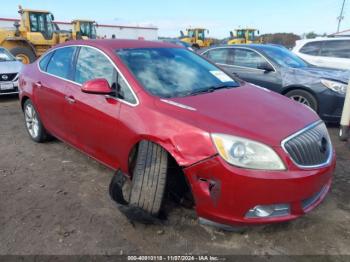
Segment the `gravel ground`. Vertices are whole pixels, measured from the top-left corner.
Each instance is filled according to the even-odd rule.
[[[199,225],[194,211],[177,206],[172,209],[164,225],[146,225],[130,223],[109,197],[108,186],[113,172],[67,145],[57,140],[49,143],[37,144],[31,141],[24,128],[23,117],[16,97],[0,97],[0,251],[0,255],[10,254],[23,255],[33,254],[60,255],[71,255],[158,254],[244,254],[268,255],[283,254],[311,254],[316,255],[329,254],[333,255],[350,254],[350,145],[337,140],[337,128],[333,127],[329,128],[337,153],[338,161],[332,191],[318,209],[295,221],[275,225],[252,227],[241,233],[226,232]]]

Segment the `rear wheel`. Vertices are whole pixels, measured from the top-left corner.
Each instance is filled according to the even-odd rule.
[[[134,161],[134,167],[132,171],[132,179],[127,178],[118,171],[112,180],[110,187],[110,193],[113,199],[120,204],[143,210],[145,212],[153,216],[158,216],[160,210],[162,206],[166,184],[167,169],[168,163],[168,154],[162,147],[149,141],[140,141]]]
[[[24,106],[24,113],[25,123],[26,129],[31,138],[36,142],[40,142],[38,143],[44,142],[49,139],[49,135],[45,129],[36,110],[35,109],[30,99],[29,99],[25,101]]]
[[[293,90],[284,95],[295,101],[305,105],[309,107],[315,111],[316,113],[318,110],[318,104],[316,99],[310,92],[304,91],[306,90],[296,89],[298,90]]]
[[[27,64],[33,63],[35,61],[36,57],[35,53],[29,48],[27,47],[16,47],[10,50],[10,51],[16,58],[20,58],[22,61],[22,63]]]

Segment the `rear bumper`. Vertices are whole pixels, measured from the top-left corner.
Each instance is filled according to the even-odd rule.
[[[335,160],[334,156],[331,165],[324,168],[309,170],[265,171],[248,170],[235,167],[228,164],[218,156],[185,169],[185,173],[191,185],[192,190],[196,203],[196,210],[199,217],[222,224],[237,226],[272,223],[286,221],[294,219],[310,211],[321,203],[325,197],[331,186],[332,176],[335,166]],[[276,204],[287,204],[291,206],[287,215],[283,215],[260,218],[253,218],[247,217],[247,212],[258,205],[273,205]]]

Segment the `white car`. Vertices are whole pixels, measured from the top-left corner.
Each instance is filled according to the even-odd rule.
[[[337,38],[321,38],[301,40],[297,41],[295,46],[293,52],[306,61],[311,64],[316,66],[323,67],[341,69],[350,70],[350,37],[339,37]]]
[[[18,93],[18,83],[19,73],[21,69],[23,64],[16,59],[13,55],[4,48],[0,47],[0,96],[3,95],[14,94]]]

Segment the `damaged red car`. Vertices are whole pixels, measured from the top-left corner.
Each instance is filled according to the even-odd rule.
[[[218,225],[240,225],[279,222],[294,219],[308,212],[319,205],[329,191],[335,166],[335,153],[325,125],[314,112],[305,106],[277,94],[231,77],[215,65],[185,48],[168,43],[127,40],[89,40],[85,41],[73,41],[54,47],[34,63],[26,66],[20,76],[20,100],[28,133],[35,142],[43,142],[53,136],[69,144],[116,171],[115,187],[111,189],[115,199],[123,205],[136,207],[153,216],[159,215],[168,186],[170,172],[183,177],[192,193],[197,214],[202,221]]]

